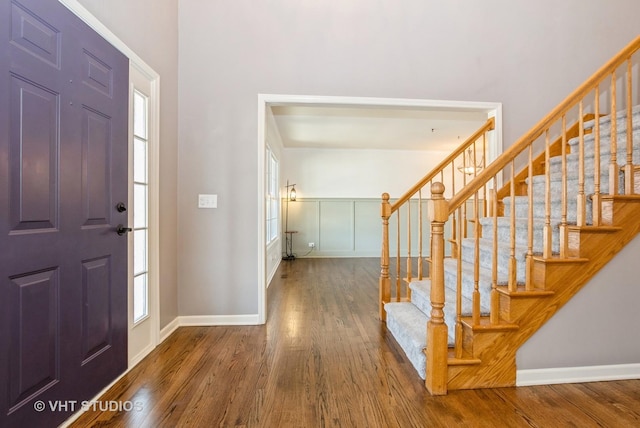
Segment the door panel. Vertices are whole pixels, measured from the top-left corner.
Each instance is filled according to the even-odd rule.
[[[9,399],[11,407],[18,407],[33,394],[54,385],[59,377],[58,314],[58,305],[59,273],[58,269],[51,269],[46,271],[27,274],[12,278],[8,298],[10,302],[10,329],[11,333],[9,353],[10,359],[10,373],[9,385],[11,390]]]
[[[68,407],[63,411],[51,411],[50,403],[89,400],[127,368],[127,238],[116,233],[117,224],[127,225],[126,213],[119,213],[115,207],[117,202],[127,200],[127,126],[128,60],[55,0],[0,0],[0,28],[11,29],[2,35],[0,50],[0,387],[0,427],[27,426],[56,426],[78,408]],[[47,406],[43,412],[34,411],[34,403],[41,399]]]
[[[111,269],[109,257],[102,258],[83,262],[83,279],[82,283],[83,299],[83,314],[82,319],[83,323],[82,352],[82,365],[87,364],[91,359],[108,350],[111,346],[111,317],[110,304],[111,286],[110,275]]]
[[[10,197],[13,202],[10,214],[12,231],[55,229],[57,225],[58,194],[57,189],[59,137],[58,136],[59,96],[55,91],[37,86],[16,76],[12,76],[9,114],[13,125],[10,140]]]
[[[110,199],[111,191],[110,173],[111,139],[110,133],[111,125],[111,119],[84,106],[82,121],[83,126],[82,143],[82,189],[83,227],[100,226],[109,226],[112,209]]]

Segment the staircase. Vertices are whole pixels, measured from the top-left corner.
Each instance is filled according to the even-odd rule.
[[[446,394],[448,390],[516,385],[516,351],[640,231],[640,107],[633,88],[637,78],[639,36],[496,160],[487,164],[486,141],[495,124],[490,120],[397,202],[384,193],[382,202],[383,238],[380,285],[380,316],[433,395]],[[390,224],[395,225],[394,238],[390,232]]]

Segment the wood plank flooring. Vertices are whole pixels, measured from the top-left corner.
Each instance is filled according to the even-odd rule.
[[[137,403],[133,411],[85,412],[71,427],[137,427],[472,427],[640,427],[640,380],[528,387],[457,391],[441,397],[430,396],[413,368],[377,316],[379,259],[298,259],[282,263],[268,291],[268,320],[266,326],[216,327],[181,327],[106,393],[100,400]]]

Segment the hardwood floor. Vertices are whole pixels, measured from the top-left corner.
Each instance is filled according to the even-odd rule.
[[[148,427],[519,427],[640,427],[640,380],[462,391],[439,397],[430,396],[413,368],[377,316],[379,259],[298,259],[282,263],[268,291],[268,321],[266,326],[231,327],[184,327],[179,329],[105,394],[99,400],[135,403],[132,411],[97,412],[87,411],[71,426]]]

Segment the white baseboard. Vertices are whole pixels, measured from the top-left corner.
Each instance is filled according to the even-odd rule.
[[[179,321],[179,317],[177,317],[173,320],[163,328],[160,330],[159,344],[161,343],[173,333],[180,325]]]
[[[183,316],[179,317],[179,326],[222,326],[245,325],[260,325],[259,321],[258,314],[248,314],[246,315],[224,315],[202,316]]]
[[[272,270],[269,273],[267,279],[267,288],[270,284],[270,283],[275,275],[276,272],[282,260],[281,257],[274,265]]]
[[[133,368],[134,367],[141,361],[151,352],[155,349],[155,345],[154,347],[153,344],[150,344],[142,350],[135,356],[130,359],[128,365],[129,369]]]
[[[545,385],[551,384],[574,383],[634,379],[640,379],[640,364],[623,364],[619,365],[592,366],[559,368],[537,369],[518,370],[516,374],[516,386],[522,386]]]

